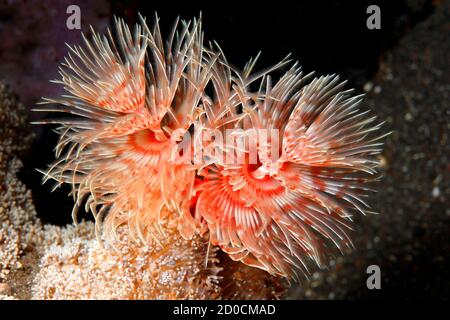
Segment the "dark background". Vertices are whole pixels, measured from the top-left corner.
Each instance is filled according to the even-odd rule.
[[[26,106],[31,108],[43,96],[53,96],[61,92],[47,80],[57,78],[57,68],[66,52],[65,42],[72,44],[80,41],[80,32],[65,29],[66,9],[69,4],[78,4],[81,9],[83,31],[91,24],[98,30],[104,30],[111,22],[114,14],[124,18],[130,23],[136,23],[138,11],[151,22],[157,11],[162,30],[166,35],[177,15],[188,20],[201,12],[206,41],[217,40],[228,59],[234,66],[243,67],[247,60],[262,50],[257,69],[276,63],[289,53],[302,64],[306,72],[315,70],[317,74],[338,73],[360,92],[367,92],[367,104],[381,120],[387,120],[385,130],[394,132],[387,140],[382,159],[385,177],[378,187],[380,192],[372,198],[373,208],[382,214],[375,216],[359,217],[354,235],[356,251],[332,261],[329,270],[315,273],[311,280],[293,288],[290,293],[290,298],[355,299],[414,298],[449,298],[449,247],[450,213],[448,207],[449,187],[448,140],[449,127],[448,122],[450,25],[449,5],[443,1],[412,0],[408,1],[311,1],[283,2],[211,1],[207,4],[166,1],[110,1],[102,0],[56,1],[24,1],[13,0],[0,4],[0,77],[9,84]],[[62,225],[70,222],[72,199],[67,197],[68,189],[62,188],[50,194],[49,185],[41,186],[41,176],[34,168],[45,168],[52,160],[57,137],[49,128],[35,127],[36,139],[19,177],[33,190],[33,198],[39,215],[44,222]],[[378,264],[382,271],[382,290],[369,291],[365,285],[366,269],[369,264]],[[366,7],[375,3],[381,7],[381,30],[367,30],[366,25]],[[30,119],[37,119],[38,115],[30,112]]]

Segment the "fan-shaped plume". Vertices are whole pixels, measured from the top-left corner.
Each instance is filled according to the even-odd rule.
[[[352,245],[347,233],[353,210],[364,212],[369,208],[363,199],[369,189],[363,185],[371,179],[363,174],[374,174],[377,163],[373,157],[381,151],[380,136],[370,134],[379,130],[380,124],[372,125],[376,119],[359,110],[360,97],[350,97],[351,90],[342,91],[343,85],[336,76],[319,77],[304,85],[310,76],[303,77],[299,68],[295,65],[272,87],[270,76],[263,79],[259,97],[255,99],[247,94],[248,88],[240,86],[239,93],[242,109],[247,110],[247,121],[242,121],[240,126],[236,122],[235,127],[247,130],[241,137],[246,145],[238,150],[231,145],[226,146],[224,158],[235,159],[239,153],[244,163],[220,161],[200,172],[205,181],[199,188],[200,195],[197,202],[197,218],[202,217],[207,222],[213,243],[218,245],[234,259],[280,275],[294,275],[299,271],[307,275],[310,261],[315,261],[319,266],[323,265],[327,247],[331,243],[341,250]],[[257,151],[256,161],[251,162],[252,140]],[[228,122],[227,118],[235,119],[233,115],[225,115],[222,122]],[[227,103],[223,103],[219,110],[227,109]],[[245,136],[250,128],[252,134],[249,139]],[[250,101],[255,105],[252,109],[248,107]]]
[[[116,38],[108,30],[108,38],[94,33],[92,41],[85,40],[85,48],[70,48],[77,58],[70,56],[61,71],[62,83],[70,94],[59,99],[47,99],[39,110],[71,113],[80,117],[74,119],[49,121],[59,123],[60,139],[55,152],[59,160],[46,172],[46,178],[53,178],[58,184],[67,183],[72,184],[76,202],[73,213],[75,219],[79,207],[83,204],[92,211],[98,223],[98,232],[102,224],[106,233],[112,235],[117,226],[125,223],[129,225],[132,235],[145,241],[147,228],[157,224],[164,206],[174,210],[183,208],[181,202],[188,202],[195,174],[178,166],[168,166],[172,150],[176,147],[178,137],[171,134],[177,130],[187,130],[193,120],[192,116],[209,78],[209,73],[205,71],[207,63],[203,61],[203,47],[200,21],[182,22],[181,29],[175,25],[168,42],[163,44],[157,20],[151,32],[142,17],[140,24],[135,26],[133,35],[123,20],[116,19]]]
[[[56,187],[64,183],[71,184],[75,203],[73,214],[75,220],[78,208],[83,205],[95,215],[98,232],[104,233],[106,239],[112,239],[118,227],[126,225],[132,238],[145,243],[150,238],[156,239],[154,232],[162,218],[174,221],[183,236],[190,239],[195,233],[209,237],[213,245],[218,245],[234,259],[278,275],[293,277],[308,273],[312,261],[321,266],[332,245],[341,250],[352,245],[347,233],[354,212],[368,212],[365,198],[370,190],[366,185],[376,174],[377,162],[374,157],[381,151],[381,136],[377,135],[380,127],[368,113],[359,109],[361,97],[353,95],[335,75],[315,78],[310,74],[305,76],[296,63],[273,85],[271,73],[291,63],[288,59],[258,73],[252,73],[257,59],[251,60],[241,72],[230,66],[217,44],[204,48],[200,20],[176,24],[165,43],[162,38],[157,19],[151,31],[142,17],[133,34],[122,20],[116,19],[116,32],[103,37],[94,33],[91,40],[85,39],[84,47],[73,47],[61,69],[61,80],[56,81],[64,86],[68,94],[56,99],[46,99],[38,110],[67,113],[75,116],[68,119],[43,121],[58,124],[60,139],[56,149],[57,160],[44,175],[57,181]]]

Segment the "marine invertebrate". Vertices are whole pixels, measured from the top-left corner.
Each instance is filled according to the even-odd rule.
[[[49,99],[45,101],[63,106],[44,110],[68,112],[85,118],[84,120],[76,119],[60,122],[61,139],[57,147],[57,155],[61,159],[48,171],[48,177],[54,178],[60,183],[68,182],[74,186],[73,193],[76,200],[73,216],[84,201],[100,223],[107,210],[108,212],[104,225],[110,235],[117,226],[126,223],[134,238],[144,238],[148,235],[153,236],[146,231],[163,218],[163,208],[176,209],[185,208],[194,179],[194,172],[168,165],[169,157],[179,138],[174,132],[187,130],[192,122],[193,112],[208,80],[208,74],[202,62],[202,39],[199,22],[185,23],[178,35],[174,27],[168,46],[164,48],[158,26],[152,34],[144,22],[136,26],[134,37],[123,21],[117,19],[118,50],[110,32],[109,38],[94,35],[92,43],[86,40],[86,49],[79,47],[71,48],[65,67],[61,69],[62,83],[70,95],[60,99]],[[62,156],[63,149],[70,144],[66,154]],[[170,179],[178,183],[167,183]]]
[[[197,215],[204,218],[207,222],[213,243],[217,244],[234,259],[280,275],[295,275],[298,270],[307,275],[309,262],[313,261],[321,266],[327,253],[328,240],[339,249],[352,246],[347,231],[353,210],[365,213],[368,207],[363,198],[370,189],[365,184],[371,179],[363,175],[373,175],[378,162],[372,157],[381,151],[381,136],[370,134],[379,130],[381,124],[373,124],[376,117],[369,117],[358,109],[362,97],[351,97],[351,90],[342,91],[345,82],[340,82],[337,76],[315,78],[309,84],[302,86],[305,80],[300,69],[295,65],[272,87],[270,76],[266,78],[264,86],[250,106],[248,99],[240,102],[248,116],[245,121],[239,122],[242,129],[254,129],[250,138],[244,142],[244,162],[229,165],[221,159],[199,173],[206,179],[199,189],[200,195],[197,202]],[[257,163],[251,163],[251,140],[256,145]],[[237,157],[236,149],[229,145],[225,151],[232,158]],[[267,134],[267,129],[279,133],[273,137],[260,137]],[[240,90],[246,90],[245,85],[241,85]]]
[[[61,80],[56,81],[64,86],[69,95],[45,100],[41,111],[63,112],[77,116],[69,119],[45,121],[59,124],[60,139],[56,149],[57,160],[45,174],[47,179],[55,179],[56,187],[63,183],[71,184],[75,203],[73,214],[75,219],[79,207],[84,204],[95,216],[98,237],[114,244],[118,229],[125,228],[131,238],[144,243],[157,241],[159,233],[164,234],[161,221],[167,220],[174,224],[184,238],[190,239],[198,235],[208,237],[213,245],[218,245],[233,259],[278,275],[292,277],[308,272],[308,265],[314,260],[320,267],[331,243],[339,249],[352,245],[347,232],[353,211],[367,212],[368,206],[363,199],[370,190],[365,184],[376,171],[375,155],[381,151],[381,137],[377,133],[381,125],[358,108],[362,97],[353,97],[336,76],[314,78],[310,75],[304,77],[296,63],[273,86],[270,73],[290,63],[287,58],[273,67],[258,73],[252,73],[256,60],[251,60],[242,72],[230,67],[218,45],[204,48],[200,21],[183,22],[180,30],[176,24],[167,41],[163,42],[157,21],[151,31],[142,17],[132,32],[122,20],[116,19],[116,38],[110,32],[104,37],[94,33],[92,40],[85,40],[85,47],[73,47],[61,70]],[[232,142],[221,143],[219,136],[233,137]],[[261,83],[258,90],[252,90],[257,81]]]

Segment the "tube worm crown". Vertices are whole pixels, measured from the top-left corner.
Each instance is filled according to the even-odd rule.
[[[360,110],[361,96],[355,96],[336,75],[316,77],[303,74],[299,66],[288,59],[260,72],[252,72],[257,59],[251,59],[242,71],[230,66],[218,45],[204,46],[200,19],[176,23],[167,40],[163,41],[157,19],[151,30],[143,17],[132,32],[122,19],[115,19],[115,32],[108,31],[105,37],[94,32],[91,40],[85,38],[83,46],[69,47],[70,51],[60,70],[61,79],[57,81],[68,93],[58,98],[46,99],[37,110],[71,114],[70,118],[44,121],[58,124],[59,141],[56,147],[56,160],[45,173],[45,180],[52,179],[58,185],[70,183],[75,203],[73,212],[74,220],[79,207],[83,205],[94,214],[98,236],[113,242],[117,228],[126,225],[131,238],[144,242],[154,239],[161,219],[168,219],[177,224],[179,232],[187,239],[198,233],[209,238],[212,244],[219,246],[233,259],[278,275],[295,278],[308,273],[312,261],[321,267],[332,245],[341,250],[352,245],[348,232],[354,212],[370,212],[365,198],[371,190],[366,184],[374,179],[378,163],[375,156],[381,152],[380,124],[365,111]],[[288,65],[292,65],[278,81],[272,81],[272,72]],[[202,151],[201,164],[189,157],[197,143]],[[221,142],[211,136],[211,131],[217,136],[237,138],[241,143]]]

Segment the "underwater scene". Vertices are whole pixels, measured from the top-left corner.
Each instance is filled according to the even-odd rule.
[[[267,4],[247,2],[212,3],[93,0],[0,0],[0,300],[312,300],[449,299],[450,158],[450,2],[433,0],[377,1],[327,1]],[[247,308],[258,314],[271,314],[270,304]],[[181,307],[172,314],[196,315],[197,310]],[[248,314],[241,306],[236,313]]]

